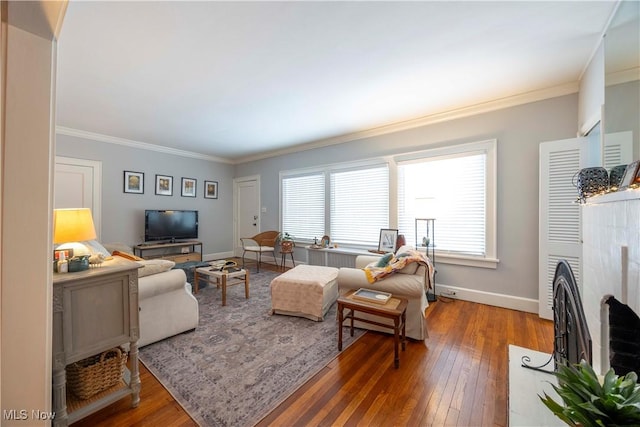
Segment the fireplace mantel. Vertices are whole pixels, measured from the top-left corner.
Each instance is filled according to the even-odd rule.
[[[586,204],[582,205],[582,252],[583,276],[581,288],[584,309],[592,339],[593,351],[592,357],[594,370],[601,374],[609,370],[608,335],[608,307],[603,302],[605,296],[612,295],[622,302],[630,306],[636,313],[640,313],[640,190],[627,190],[589,198]]]

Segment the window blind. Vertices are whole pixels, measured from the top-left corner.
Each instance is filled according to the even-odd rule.
[[[331,239],[342,244],[351,244],[373,246],[377,247],[381,228],[389,228],[389,167],[385,164],[361,169],[330,172],[330,227]]]
[[[325,173],[316,173],[305,175],[291,176],[282,178],[282,231],[288,233],[297,239],[312,240],[316,238],[320,239],[325,233]]]
[[[408,243],[415,246],[415,218],[436,218],[434,242],[436,251],[463,255],[486,256],[486,153],[473,152],[440,157],[418,159],[399,163],[398,168],[398,214],[399,232],[405,236]]]

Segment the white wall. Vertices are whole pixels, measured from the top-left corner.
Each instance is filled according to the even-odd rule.
[[[520,308],[526,306],[530,311],[537,312],[538,286],[538,147],[540,142],[575,137],[577,131],[578,95],[574,94],[550,99],[394,133],[366,138],[341,144],[241,164],[237,166],[236,176],[261,175],[261,199],[266,210],[262,217],[261,229],[279,229],[279,171],[368,158],[447,145],[454,143],[479,141],[496,138],[498,142],[498,192],[497,196],[498,250],[499,265],[496,270],[481,268],[438,264],[437,284],[463,288],[459,294],[467,299]],[[423,185],[438,185],[427,182]]]
[[[600,43],[580,82],[578,127],[582,136],[597,123],[601,118],[601,113],[602,107],[605,101],[605,84],[604,43]]]
[[[2,56],[0,65],[6,68],[4,126],[2,169],[2,199],[1,296],[1,362],[0,366],[1,388],[1,407],[4,416],[6,410],[26,410],[30,418],[32,410],[48,411],[51,407],[51,317],[52,259],[51,221],[53,161],[53,139],[55,72],[56,44],[52,41],[66,6],[65,2],[9,2],[3,12],[3,26],[7,19],[6,51]],[[29,418],[21,421],[2,419],[2,425],[44,425],[48,423]]]

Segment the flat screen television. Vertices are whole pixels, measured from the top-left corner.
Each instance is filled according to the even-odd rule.
[[[174,242],[180,240],[198,239],[198,211],[188,210],[145,210],[145,241],[165,241]]]

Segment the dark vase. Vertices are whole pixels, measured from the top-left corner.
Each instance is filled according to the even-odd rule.
[[[396,247],[396,252],[402,245],[403,247],[406,243],[406,240],[404,235],[403,234],[399,234],[397,238]]]

